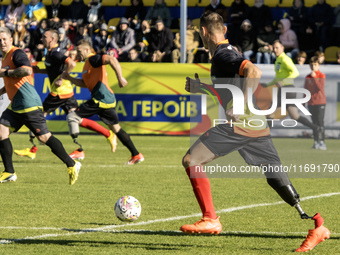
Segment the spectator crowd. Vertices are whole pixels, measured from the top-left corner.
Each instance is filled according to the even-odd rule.
[[[82,0],[73,0],[69,6],[62,5],[60,0],[53,0],[51,5],[46,6],[39,0],[31,0],[27,6],[20,0],[12,0],[8,6],[1,6],[0,25],[8,27],[13,33],[13,45],[23,49],[28,55],[32,62],[41,61],[46,53],[41,41],[44,31],[50,28],[57,30],[59,34],[59,46],[65,55],[76,58],[75,48],[78,41],[84,39],[89,41],[95,53],[105,53],[114,55],[119,61],[140,62],[179,62],[181,45],[180,34],[171,29],[176,27],[176,19],[172,19],[171,13],[164,0],[155,0],[154,6],[147,9],[144,5],[142,0],[131,0],[131,4],[125,9],[125,13],[116,26],[108,26],[105,21],[105,9],[101,4],[101,0],[91,0],[87,6]],[[215,12],[220,14],[228,28],[226,38],[248,59],[256,63],[274,63],[275,59],[272,45],[275,40],[279,39],[283,44],[286,54],[299,64],[303,64],[316,54],[322,54],[325,49],[330,46],[340,46],[340,5],[333,9],[325,0],[317,0],[316,4],[310,8],[306,8],[303,0],[294,0],[292,7],[287,9],[280,19],[275,20],[272,16],[270,8],[264,4],[264,0],[255,0],[254,5],[250,7],[242,0],[234,0],[229,9],[223,5],[220,0],[210,0],[210,4],[203,10]],[[193,25],[192,20],[188,18],[186,36],[187,63],[208,62],[210,57],[204,49],[199,36],[199,28]],[[340,52],[336,55],[340,58]]]

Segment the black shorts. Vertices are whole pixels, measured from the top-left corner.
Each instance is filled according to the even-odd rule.
[[[273,143],[270,135],[262,137],[248,137],[244,136],[234,133],[233,127],[227,124],[222,124],[214,127],[210,129],[199,138],[199,139],[214,155],[219,156],[223,156],[237,150],[244,159],[246,163],[250,165],[281,164],[278,154]]]
[[[59,107],[61,107],[63,111],[67,114],[68,113],[70,109],[79,107],[78,106],[78,104],[76,100],[73,96],[69,98],[62,99],[58,96],[52,96],[50,93],[45,100],[44,99],[43,106],[44,112],[49,113],[54,111]]]
[[[278,96],[277,101],[277,108],[280,107],[281,107],[281,88],[279,88],[278,91],[277,98]],[[296,97],[296,93],[288,92],[290,93],[286,93],[286,98],[289,99],[295,99]],[[294,88],[294,85],[285,85],[287,86],[283,86],[283,88],[289,88],[287,87]],[[287,104],[286,107],[287,109],[290,106],[296,106],[293,104]]]
[[[25,113],[17,113],[9,109],[6,109],[3,113],[0,119],[0,124],[2,124],[10,128],[12,132],[16,132],[24,125],[26,125],[36,136],[40,136],[46,134],[50,132],[47,127],[45,118],[44,117],[43,111],[40,109]]]
[[[100,108],[98,103],[95,103],[93,100],[89,100],[79,106],[76,110],[76,114],[82,118],[88,118],[96,114],[97,114],[104,123],[108,125],[114,125],[119,123],[119,121],[117,113],[115,109],[116,108],[110,108],[106,109],[104,108]]]

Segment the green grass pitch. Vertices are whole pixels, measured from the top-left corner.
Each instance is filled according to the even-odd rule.
[[[35,160],[13,156],[14,164],[18,177],[17,182],[0,184],[1,194],[0,254],[173,254],[289,254],[300,245],[309,229],[314,227],[312,220],[301,220],[295,209],[285,204],[274,204],[282,199],[268,186],[264,178],[217,178],[211,179],[212,192],[216,209],[223,225],[223,232],[217,236],[189,236],[178,231],[181,225],[196,222],[200,217],[200,210],[185,172],[181,165],[181,160],[190,145],[190,137],[132,136],[133,141],[146,158],[144,162],[134,166],[123,166],[130,156],[128,150],[120,143],[115,153],[111,153],[109,146],[103,137],[95,135],[81,135],[79,140],[83,145],[86,154],[78,181],[73,186],[69,185],[65,166],[52,154],[47,146],[40,145]],[[340,254],[340,225],[339,221],[340,207],[340,187],[338,178],[293,178],[292,182],[302,198],[310,198],[300,203],[308,214],[320,212],[331,232],[331,238],[313,249],[312,254]],[[334,164],[339,163],[339,140],[327,140],[328,151],[316,151],[311,149],[312,139],[273,139],[283,164]],[[135,223],[122,223],[114,215],[114,205],[117,199],[124,195],[131,195],[136,197],[142,205],[142,215]],[[27,135],[13,134],[11,138],[14,149],[21,149],[30,146]],[[68,135],[56,135],[63,143],[68,153],[76,148]],[[243,164],[242,158],[236,152],[225,157],[225,161],[238,166]],[[328,196],[319,196],[323,194],[331,194]]]

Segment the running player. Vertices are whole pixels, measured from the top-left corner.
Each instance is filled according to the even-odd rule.
[[[276,56],[275,66],[275,70],[276,76],[272,81],[267,84],[260,84],[264,87],[267,87],[275,85],[278,87],[278,105],[277,109],[280,109],[281,105],[281,87],[294,87],[293,82],[294,84],[294,78],[298,77],[299,73],[296,67],[291,58],[286,55],[284,51],[284,46],[279,40],[275,40],[273,44],[273,50]],[[320,129],[306,118],[300,115],[296,106],[287,104],[286,108],[288,113],[291,118],[312,129],[314,134],[314,138],[319,144],[320,134]],[[291,99],[296,98],[296,93],[287,93],[287,99]],[[273,120],[275,112],[274,114],[267,116]]]
[[[61,142],[50,133],[47,127],[42,108],[42,104],[39,95],[33,86],[32,75],[32,69],[29,61],[25,53],[20,49],[13,46],[13,41],[10,30],[5,27],[0,27],[0,44],[1,52],[3,57],[2,62],[2,66],[0,70],[0,77],[3,77],[5,86],[0,89],[0,95],[6,93],[11,101],[11,106],[4,111],[0,119],[0,152],[5,170],[0,175],[0,183],[15,181],[17,180],[17,176],[14,170],[12,158],[13,151],[12,144],[9,138],[10,133],[18,131],[25,124],[37,137],[40,141],[50,147],[53,153],[67,165],[70,184],[74,184],[78,177],[81,164],[73,160],[66,152]]]
[[[46,69],[41,69],[37,66],[33,66],[34,73],[43,73],[48,75],[50,83],[50,93],[44,101],[43,104],[43,108],[45,116],[60,107],[67,113],[73,112],[78,106],[76,99],[74,98],[73,87],[70,81],[61,79],[60,76],[65,69],[68,73],[75,67],[76,63],[71,58],[64,55],[58,46],[59,35],[57,31],[50,29],[45,32],[42,37],[43,46],[48,50],[45,60]],[[111,146],[113,153],[116,148],[116,137],[113,132],[106,129],[94,121],[87,119],[83,119],[80,125],[85,128],[92,130],[106,137]],[[85,159],[85,154],[82,147],[77,141],[79,128],[75,129],[73,124],[69,120],[67,116],[66,118],[69,123],[69,132],[75,143],[81,147],[70,154],[71,159]],[[14,150],[14,153],[20,156],[25,156],[34,159],[36,155],[37,148],[33,140],[35,136],[31,131],[30,133],[30,141],[33,145],[32,149],[28,148],[21,150]]]
[[[280,167],[281,163],[279,157],[271,139],[268,126],[263,126],[256,129],[246,125],[241,127],[236,125],[222,124],[211,128],[196,141],[183,158],[183,165],[190,180],[195,195],[204,217],[196,223],[182,226],[180,230],[187,233],[202,233],[219,234],[222,230],[222,226],[216,214],[211,193],[210,182],[206,174],[202,171],[203,165],[221,156],[228,154],[233,151],[237,150],[247,163],[253,165],[264,166]],[[218,89],[215,83],[219,77],[243,91],[246,100],[249,87],[254,93],[262,73],[254,64],[247,60],[228,43],[224,36],[227,30],[223,23],[222,17],[216,13],[207,12],[200,17],[200,35],[205,47],[209,50],[212,57],[211,76],[215,78],[211,90],[215,90],[221,98],[222,103],[228,121],[248,122],[254,118],[266,122],[264,116],[257,116],[252,114],[246,101],[244,102],[245,108],[245,114],[236,116],[233,112],[233,97],[229,90],[223,89]],[[267,171],[266,175],[268,184],[277,192],[284,201],[297,209],[302,219],[311,218],[302,209],[299,202],[299,196],[285,172]],[[319,213],[314,216],[316,228],[310,231],[307,238],[297,251],[306,251],[311,249],[320,242],[331,235],[329,230],[322,225],[323,221]],[[196,92],[203,91],[199,88],[209,89],[207,85],[202,85],[196,73],[196,79],[187,78],[185,89],[189,92]],[[245,77],[242,80],[236,77]]]
[[[116,74],[118,81],[119,87],[122,88],[127,85],[127,82],[122,75],[121,67],[117,59],[109,55],[96,55],[91,53],[91,46],[87,40],[80,40],[77,45],[77,56],[80,61],[85,61],[81,79],[71,77],[66,71],[62,73],[62,78],[69,80],[77,86],[87,88],[90,90],[92,98],[78,107],[76,111],[69,114],[69,121],[76,124],[80,122],[82,118],[90,117],[97,113],[101,119],[117,136],[120,141],[128,148],[131,153],[131,159],[125,164],[132,165],[144,161],[144,156],[138,152],[128,134],[120,127],[117,113],[115,108],[116,104],[116,101],[114,93],[108,85],[107,74],[105,67],[105,65],[109,64]]]

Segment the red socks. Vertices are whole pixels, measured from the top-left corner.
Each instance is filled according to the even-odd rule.
[[[323,218],[321,217],[320,213],[318,213],[314,215],[312,219],[316,222],[314,222],[315,224],[315,228],[317,228],[321,226],[324,222]]]
[[[187,167],[186,171],[189,177],[194,193],[199,204],[204,217],[207,217],[212,219],[216,219],[217,217],[215,212],[211,193],[211,189],[209,180],[206,174],[207,173],[199,172],[199,169],[203,169],[203,167],[201,166],[192,166],[188,168]]]
[[[30,148],[30,152],[35,153],[37,153],[35,152],[39,149],[35,146],[32,146],[31,150]]]
[[[96,133],[101,134],[107,138],[110,136],[110,131],[97,123],[96,122],[89,119],[83,118],[83,120],[80,126],[93,131],[98,132]]]

